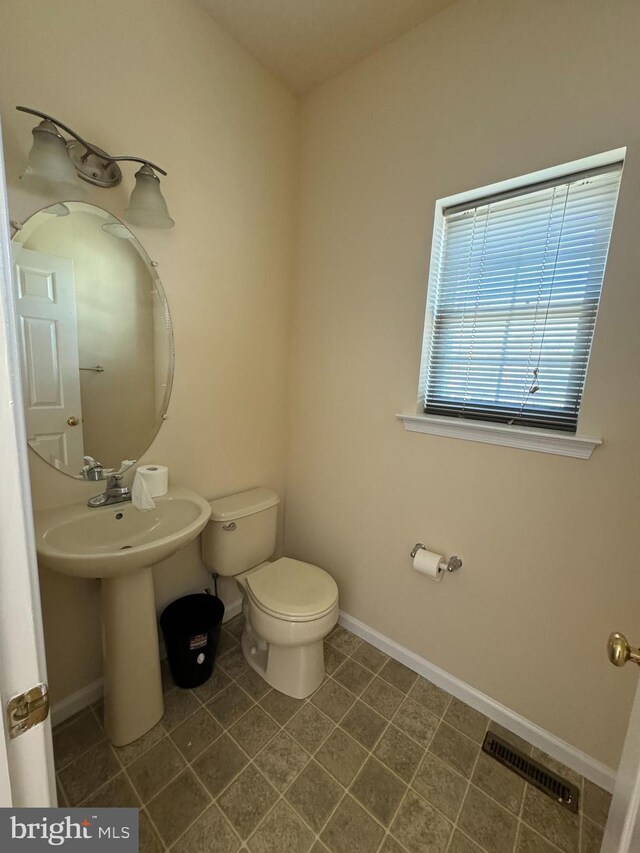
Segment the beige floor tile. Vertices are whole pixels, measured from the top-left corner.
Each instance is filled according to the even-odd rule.
[[[56,766],[59,771],[105,738],[104,733],[96,718],[91,711],[87,710],[71,721],[67,721],[53,730],[53,746]]]
[[[526,789],[521,819],[566,853],[577,853],[579,842],[579,816],[560,806],[547,795],[528,785]]]
[[[341,727],[358,742],[368,750],[372,750],[387,725],[387,721],[367,705],[358,700],[342,720]]]
[[[238,684],[254,701],[258,701],[264,696],[271,691],[270,687],[262,677],[252,669],[238,678]]]
[[[284,694],[276,690],[271,690],[260,702],[261,706],[266,710],[268,714],[276,720],[282,726],[303,706],[304,700],[294,698]]]
[[[164,715],[161,722],[166,731],[171,731],[177,726],[194,713],[202,705],[190,691],[180,688],[176,688],[165,696],[164,701]]]
[[[239,645],[235,645],[233,649],[217,659],[217,664],[233,679],[237,679],[241,676],[251,671],[251,668],[247,662]]]
[[[339,651],[332,645],[325,642],[324,645],[324,655],[325,671],[327,675],[331,675],[346,660],[346,656]]]
[[[373,678],[373,673],[353,660],[353,658],[349,658],[334,674],[333,678],[340,684],[352,693],[359,696]]]
[[[582,811],[589,819],[601,826],[605,826],[607,820],[612,797],[610,793],[599,787],[585,778],[582,803]]]
[[[525,824],[520,823],[514,853],[557,853],[557,848],[552,845],[536,832]]]
[[[141,804],[140,799],[132,787],[124,772],[121,772],[87,799],[83,804],[87,806],[101,808],[139,808]]]
[[[455,823],[467,789],[467,780],[431,753],[427,752],[411,784],[414,789],[426,800]]]
[[[436,685],[424,678],[419,677],[409,692],[409,697],[438,717],[443,716],[452,698],[450,694],[438,687]]]
[[[444,720],[470,738],[481,744],[489,721],[487,717],[459,700],[453,696],[444,716]]]
[[[604,832],[603,828],[599,826],[584,816],[583,815],[582,821],[581,844],[580,853],[600,853]]]
[[[216,805],[212,805],[199,817],[193,825],[179,840],[172,849],[172,853],[214,853],[236,853],[241,845],[241,841],[225,817]]]
[[[314,841],[313,833],[309,829],[300,819],[289,805],[280,800],[266,817],[248,841],[249,850],[253,853],[307,853]]]
[[[162,853],[165,849],[164,845],[161,841],[145,810],[141,810],[139,816],[139,853]]]
[[[121,747],[113,747],[114,751],[121,763],[125,766],[129,765],[164,737],[166,733],[161,723],[159,723],[134,742]]]
[[[232,725],[245,713],[254,705],[253,700],[236,684],[232,683],[224,689],[208,703],[207,707],[222,726],[226,728]]]
[[[323,744],[316,754],[316,760],[338,780],[345,787],[351,784],[367,757],[367,752],[341,729],[337,727]]]
[[[218,799],[218,805],[241,838],[247,839],[256,828],[262,819],[275,803],[279,796],[266,779],[253,765],[249,765],[225,791]]]
[[[370,853],[377,850],[384,835],[384,829],[348,794],[342,801],[329,821],[321,836],[322,840],[332,853]]]
[[[391,827],[392,834],[412,853],[444,853],[453,831],[453,825],[441,815],[430,805],[415,793],[409,790]]]
[[[305,704],[287,724],[284,729],[305,749],[311,753],[315,752],[334,727],[329,719],[311,704]]]
[[[359,647],[353,652],[352,656],[354,660],[376,674],[388,660],[388,656],[373,646],[363,641]]]
[[[376,677],[371,682],[364,691],[361,698],[375,710],[387,719],[391,719],[404,700],[404,695],[399,691],[386,682]]]
[[[76,806],[105,784],[119,772],[121,768],[109,744],[103,741],[62,769],[58,775],[70,807]]]
[[[391,836],[387,834],[380,849],[379,853],[404,853],[404,848]]]
[[[337,723],[344,715],[355,701],[354,695],[330,677],[313,695],[310,701],[331,719]]]
[[[481,751],[472,777],[473,783],[485,793],[489,795],[517,816],[519,815],[525,788],[525,781],[485,753]]]
[[[321,841],[317,840],[311,849],[310,853],[328,853],[328,849]]]
[[[247,764],[248,760],[245,754],[229,736],[224,734],[210,747],[197,758],[192,765],[197,775],[212,796],[217,797],[220,793]]]
[[[371,814],[385,826],[388,827],[408,787],[402,782],[383,765],[373,757],[370,757],[365,764],[351,787],[350,792],[367,810]]]
[[[220,634],[216,650],[216,657],[219,658],[223,656],[230,651],[239,648],[239,639],[223,628],[220,633]]]
[[[169,738],[166,737],[129,766],[128,772],[133,784],[143,803],[147,802],[153,797],[184,768],[185,762],[176,748]]]
[[[469,778],[474,768],[479,751],[479,746],[454,728],[443,722],[438,728],[429,746],[430,751],[446,762],[465,777]]]
[[[191,770],[187,769],[183,772],[158,794],[147,806],[147,810],[162,839],[167,846],[172,845],[210,804],[210,798]]]
[[[439,719],[424,707],[411,699],[406,698],[394,716],[392,723],[426,748],[430,743],[438,727]]]
[[[280,731],[262,750],[255,758],[255,763],[277,790],[281,792],[286,790],[303,768],[309,759],[308,755],[285,731]]]
[[[200,708],[197,712],[175,728],[171,734],[171,738],[187,761],[191,762],[222,733],[222,729],[206,708]]]
[[[231,680],[225,672],[216,665],[210,678],[202,685],[196,688],[192,691],[201,702],[205,704],[217,695],[227,686],[231,683]]]
[[[337,625],[325,640],[343,654],[349,656],[361,645],[361,640],[350,632],[340,626]]]
[[[278,730],[278,726],[259,706],[254,706],[229,729],[229,733],[252,759],[272,737]]]
[[[478,845],[463,834],[460,830],[456,829],[454,832],[450,846],[448,849],[447,853],[484,853]]]
[[[56,788],[57,804],[60,808],[69,806],[68,804],[66,796],[58,778],[56,774]]]
[[[406,782],[410,782],[426,750],[394,726],[390,725],[383,734],[374,750],[374,755],[395,773]]]
[[[244,615],[240,614],[227,622],[223,623],[224,630],[231,634],[239,641],[240,641],[245,625]]]
[[[286,799],[300,815],[315,831],[319,832],[329,816],[336,806],[344,792],[343,788],[316,762],[312,760],[305,767],[285,794]]]
[[[476,788],[470,786],[464,801],[457,825],[470,837],[486,850],[492,853],[512,853],[515,841],[517,829],[517,823],[516,818]]]
[[[417,674],[402,664],[390,658],[380,670],[379,676],[406,695],[417,680]]]

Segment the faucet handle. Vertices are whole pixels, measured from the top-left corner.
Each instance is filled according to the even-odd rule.
[[[110,473],[107,478],[107,489],[116,488],[120,488],[121,484],[124,474],[120,473]]]

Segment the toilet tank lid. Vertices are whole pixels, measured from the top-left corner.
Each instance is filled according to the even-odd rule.
[[[254,489],[210,501],[211,509],[211,520],[216,521],[229,521],[245,517],[277,505],[279,501],[278,497],[273,491],[260,487]]]

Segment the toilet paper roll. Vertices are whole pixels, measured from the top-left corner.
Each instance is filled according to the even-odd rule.
[[[144,479],[148,488],[151,498],[158,497],[165,495],[168,490],[168,468],[162,465],[149,464],[138,467],[136,473]]]
[[[415,570],[425,575],[433,581],[438,582],[442,581],[443,572],[441,565],[443,562],[443,556],[420,548],[416,553],[416,555],[413,560],[413,566]]]

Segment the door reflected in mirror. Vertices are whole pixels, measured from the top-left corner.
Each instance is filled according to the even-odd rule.
[[[172,329],[165,293],[146,251],[128,228],[103,209],[79,201],[52,205],[31,217],[13,239],[14,287],[21,355],[26,426],[29,447],[58,470],[77,478],[99,479],[101,471],[118,471],[136,461],[150,446],[164,418],[171,390],[174,356]]]

